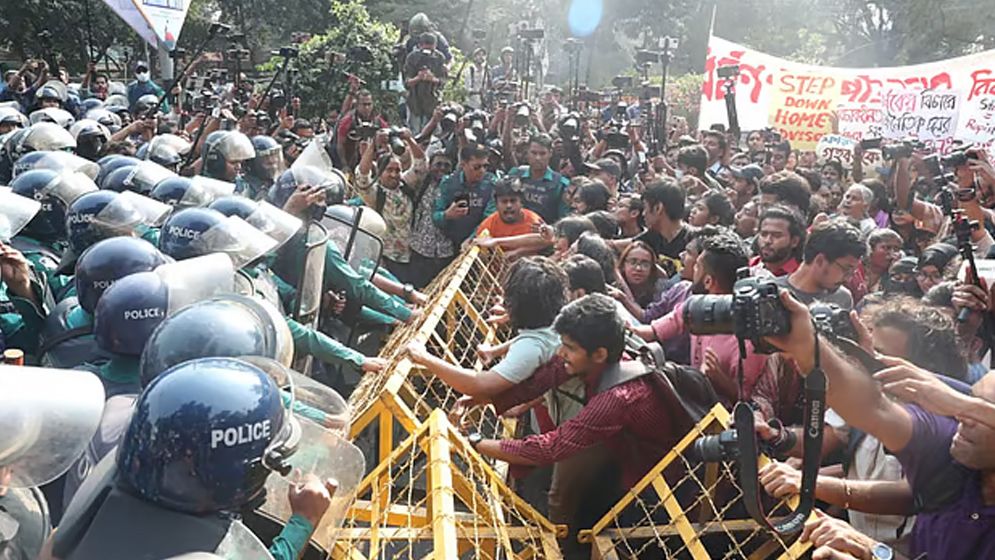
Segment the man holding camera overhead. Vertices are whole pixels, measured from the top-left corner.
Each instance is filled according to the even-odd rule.
[[[376,112],[372,93],[366,89],[359,89],[360,85],[358,79],[350,79],[350,93],[355,99],[354,108],[350,111],[339,121],[336,133],[336,147],[341,165],[346,169],[354,169],[358,162],[360,157],[358,146],[361,139],[371,140],[376,132],[389,126],[386,120]]]
[[[429,121],[438,103],[442,88],[447,75],[444,56],[437,49],[437,35],[431,32],[424,32],[418,40],[418,48],[407,55],[403,71],[407,96],[408,127],[414,131],[421,131]]]

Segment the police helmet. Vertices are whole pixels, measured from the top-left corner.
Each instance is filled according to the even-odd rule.
[[[154,108],[158,106],[159,102],[158,96],[151,94],[146,94],[139,97],[136,101],[133,110],[134,115],[147,113]]]
[[[137,154],[140,158],[154,162],[175,172],[184,158],[192,148],[192,144],[183,138],[173,134],[162,134],[155,137],[149,142],[142,146]]]
[[[66,85],[60,81],[52,79],[48,81],[44,84],[36,91],[35,96],[38,101],[45,99],[55,100],[63,104],[68,98],[68,89]]]
[[[208,135],[203,145],[202,152],[202,174],[211,177],[221,179],[225,178],[225,163],[246,161],[255,157],[255,153],[252,142],[247,136],[237,131],[215,131]]]
[[[159,182],[151,192],[149,196],[156,200],[171,206],[176,210],[181,210],[187,208],[202,207],[208,205],[213,198],[206,190],[189,178],[180,176],[166,178]]]
[[[79,108],[79,113],[85,116],[86,119],[91,117],[86,116],[89,111],[101,108],[103,107],[103,101],[99,99],[95,98],[89,98],[81,101]]]
[[[19,146],[19,151],[14,159],[25,153],[33,151],[71,151],[76,148],[76,141],[67,130],[59,125],[48,122],[37,122],[27,128]]]
[[[56,171],[80,172],[92,179],[96,177],[99,172],[99,166],[94,162],[83,158],[73,153],[57,151],[38,151],[27,153],[19,158],[14,164],[12,176],[15,178],[22,173],[34,169],[50,169]]]
[[[140,238],[128,237],[113,237],[98,242],[85,250],[76,262],[74,279],[79,305],[87,312],[93,314],[100,298],[104,291],[117,280],[135,273],[153,271],[159,266],[173,261],[169,257],[163,254],[150,243]]]
[[[131,156],[114,154],[101,157],[97,162],[100,169],[94,180],[101,188],[106,188],[103,183],[108,174],[121,167],[137,165],[141,160]]]
[[[90,246],[101,240],[121,236],[131,236],[141,234],[143,228],[158,226],[172,209],[167,205],[132,192],[118,192],[107,190],[99,190],[80,196],[71,204],[66,216],[66,228],[70,251],[62,258],[69,263]]]
[[[107,127],[97,121],[89,119],[81,119],[70,127],[70,132],[76,140],[77,144],[76,153],[80,156],[92,161],[96,161],[102,149],[111,140],[111,133]]]
[[[14,125],[18,127],[26,127],[29,123],[27,117],[20,111],[13,107],[8,107],[0,107],[0,125]]]
[[[126,181],[131,175],[131,174],[136,165],[130,164],[119,166],[103,175],[99,185],[103,190],[112,190],[116,192],[123,192],[127,190]]]
[[[342,203],[346,192],[346,180],[337,170],[333,172],[327,172],[313,166],[303,165],[294,167],[283,172],[268,192],[267,199],[271,204],[281,208],[285,205],[290,196],[301,186],[320,187],[325,193],[325,203],[313,209],[313,217],[318,218],[324,214],[325,207]]]
[[[232,293],[234,286],[234,270],[229,259],[222,254],[210,254],[183,262],[176,262],[162,265],[150,272],[139,272],[119,279],[106,289],[97,302],[94,313],[94,336],[99,349],[115,354],[139,357],[152,331],[168,316],[186,306],[222,293]]]
[[[156,328],[149,339],[141,358],[141,385],[146,386],[161,373],[174,365],[196,358],[230,356],[262,356],[274,359],[289,368],[292,362],[294,346],[291,334],[284,318],[273,305],[260,298],[238,295],[223,295],[185,307],[169,317]]]
[[[286,473],[290,468],[283,460],[294,453],[300,434],[299,424],[286,407],[283,390],[266,371],[256,365],[233,358],[203,358],[180,364],[161,374],[140,396],[116,457],[118,478],[138,496],[161,507],[196,514],[239,510],[262,496],[266,480],[272,470]]]
[[[38,109],[30,113],[29,120],[33,124],[43,122],[52,123],[57,125],[66,130],[75,123],[75,119],[71,113],[63,109],[51,107],[47,108]]]
[[[126,190],[136,192],[143,195],[148,196],[156,185],[163,180],[177,175],[174,172],[153,161],[141,161],[130,169],[130,173],[124,177],[119,186]]]
[[[65,221],[66,212],[70,204],[84,194],[97,190],[92,180],[81,173],[59,172],[48,169],[33,169],[20,174],[11,184],[11,188],[14,193],[33,199],[41,203],[41,210],[25,227],[24,232],[31,236],[46,239],[62,239],[66,236]]]
[[[258,135],[252,138],[252,142],[255,152],[255,157],[250,160],[247,171],[251,175],[272,184],[284,169],[283,148],[272,136]]]
[[[7,243],[12,239],[37,215],[41,208],[41,204],[37,201],[14,192],[8,187],[0,187],[0,242]]]
[[[104,108],[114,113],[119,115],[122,110],[129,113],[129,102],[127,96],[124,94],[110,94],[104,102]]]
[[[122,126],[121,118],[113,112],[101,106],[87,111],[84,115],[84,118],[96,121],[108,128],[108,130],[114,133],[118,132]]]
[[[178,260],[186,259],[215,252],[225,252],[231,259],[235,267],[239,268],[259,258],[276,248],[279,244],[276,240],[261,232],[237,216],[227,216],[209,208],[188,208],[175,213],[165,223],[160,233],[159,248],[165,253]]]
[[[241,196],[234,195],[220,198],[211,203],[209,207],[227,216],[237,216],[243,219],[255,228],[275,239],[281,244],[293,237],[301,228],[303,224],[301,220],[290,214],[266,202],[257,202]]]

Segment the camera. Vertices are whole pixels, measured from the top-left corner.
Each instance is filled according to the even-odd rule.
[[[562,139],[566,142],[579,143],[580,137],[581,117],[574,111],[563,116],[557,124],[557,128]]]
[[[401,137],[402,131],[400,127],[394,126],[383,130],[388,134],[388,144],[393,154],[400,157],[406,150],[406,145],[404,141]]]
[[[628,88],[632,87],[633,83],[633,76],[615,76],[612,80],[613,87],[621,89],[624,88]]]
[[[443,115],[440,126],[444,133],[451,133],[455,128],[461,115],[461,112],[458,107],[451,105],[447,105],[443,110]]]
[[[809,309],[816,327],[824,334],[845,338],[852,340],[857,340],[858,336],[847,311],[834,304],[819,302],[814,302]]]
[[[607,144],[607,149],[622,150],[627,150],[629,146],[629,137],[622,124],[613,120],[604,128],[596,133],[595,136],[598,141],[605,140]]]
[[[717,77],[723,79],[733,79],[739,76],[740,72],[740,68],[739,65],[727,65],[718,67],[716,71]]]
[[[879,136],[875,138],[865,138],[861,140],[859,144],[862,150],[871,150],[880,149],[883,141]]]
[[[534,29],[523,28],[518,31],[518,35],[521,39],[530,40],[540,40],[544,38],[544,30],[540,28]]]
[[[896,144],[890,144],[882,146],[881,150],[883,159],[890,161],[905,158],[911,157],[914,151],[921,146],[909,141],[903,141]]]
[[[690,455],[699,459],[700,461],[708,463],[715,463],[725,461],[733,461],[737,460],[739,456],[737,432],[733,429],[728,429],[717,434],[702,436],[694,441]]]
[[[371,63],[374,61],[374,57],[373,53],[367,45],[358,45],[349,48],[346,54],[346,58],[349,60],[360,63]]]
[[[355,141],[372,139],[380,129],[378,126],[371,121],[366,122],[357,120],[349,134],[350,139]]]
[[[647,50],[637,50],[635,54],[636,65],[639,66],[647,65],[657,63],[661,61],[663,53],[657,51]]]
[[[468,141],[477,144],[483,144],[486,138],[488,117],[487,114],[480,110],[475,110],[465,116],[467,123],[464,132]]]
[[[516,128],[520,128],[528,126],[531,121],[532,110],[528,103],[524,102],[520,102],[512,106],[514,112],[513,123]]]
[[[976,149],[971,145],[961,147],[955,151],[951,152],[941,159],[941,164],[946,168],[951,169],[966,165],[973,159],[978,159],[978,154]]]
[[[937,178],[941,177],[943,175],[942,162],[940,155],[935,153],[922,158],[922,161],[930,177]]]
[[[487,31],[483,29],[478,28],[474,28],[471,32],[472,38],[479,41],[485,39],[487,36]]]
[[[690,296],[684,309],[684,321],[689,325],[691,334],[701,335],[724,334],[733,334],[742,340],[751,340],[757,353],[769,353],[773,350],[763,341],[764,337],[784,335],[790,332],[790,315],[779,299],[778,286],[770,279],[742,277],[734,285],[733,293],[728,295],[694,295]],[[740,269],[739,275],[748,274],[748,269]]]
[[[296,58],[299,54],[299,49],[294,46],[284,46],[279,48],[278,53],[277,51],[278,56],[285,58]]]

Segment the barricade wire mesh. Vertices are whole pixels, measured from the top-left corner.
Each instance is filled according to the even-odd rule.
[[[746,512],[734,464],[729,462],[705,464],[689,456],[693,442],[703,435],[719,433],[730,424],[728,411],[718,405],[700,422],[633,488],[591,529],[580,532],[580,540],[593,543],[593,557],[606,560],[637,559],[794,559],[802,557],[808,548],[808,544],[784,539],[757,524]],[[773,518],[787,513],[793,501],[776,503],[770,514]]]
[[[553,525],[506,486],[495,471],[472,448],[449,422],[442,410],[437,410],[361,482],[357,492],[357,499],[347,514],[333,552],[333,558],[354,560],[395,559],[402,560],[427,558],[444,559],[545,559],[554,560],[561,557],[555,538],[565,534],[565,527]]]
[[[426,290],[429,300],[423,316],[413,324],[399,326],[389,338],[380,354],[389,363],[383,373],[365,376],[349,399],[353,413],[351,438],[356,439],[377,421],[378,461],[385,459],[393,447],[394,421],[398,423],[405,433],[412,433],[437,407],[448,411],[461,395],[421,368],[412,364],[405,354],[406,345],[413,342],[423,343],[433,354],[455,364],[480,371],[483,367],[475,352],[480,343],[498,344],[508,338],[507,330],[493,327],[485,321],[490,308],[501,301],[501,281],[506,262],[501,251],[471,247],[446,268]],[[491,409],[480,409],[470,416],[476,429],[486,437],[511,435],[515,424],[499,420]]]

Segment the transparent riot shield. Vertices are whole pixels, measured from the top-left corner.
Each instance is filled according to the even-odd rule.
[[[337,488],[330,505],[311,539],[326,551],[332,549],[346,512],[354,500],[356,491],[365,471],[365,459],[360,449],[346,439],[349,429],[350,412],[346,401],[334,390],[296,372],[291,372],[294,397],[292,408],[300,433],[297,450],[287,459],[294,471],[288,477],[270,476],[266,485],[266,501],[261,510],[268,515],[285,522],[293,514],[288,497],[291,485],[299,483],[306,475],[313,475],[323,482],[329,479],[337,481]]]
[[[294,162],[291,168],[297,168],[303,166],[312,166],[330,173],[337,171],[334,166],[332,161],[325,148],[328,142],[327,136],[323,134],[312,139]]]
[[[297,287],[297,306],[293,314],[293,318],[303,325],[317,329],[320,317],[320,310],[322,301],[324,268],[326,245],[328,241],[328,233],[324,226],[317,222],[311,222],[307,226],[302,269],[298,277]],[[306,375],[310,375],[313,359],[311,355],[297,356],[294,363],[294,369]]]
[[[250,558],[264,560],[273,558],[264,544],[240,521],[232,519],[227,533],[213,553],[217,557],[227,560],[241,560]]]
[[[383,243],[380,238],[357,225],[361,223],[361,214],[365,210],[361,207],[356,207],[351,210],[355,213],[351,218],[346,218],[338,212],[331,212],[332,208],[343,208],[339,207],[330,207],[323,218],[322,223],[328,231],[328,237],[330,242],[334,243],[350,266],[366,279],[371,279],[376,273],[383,250]]]

